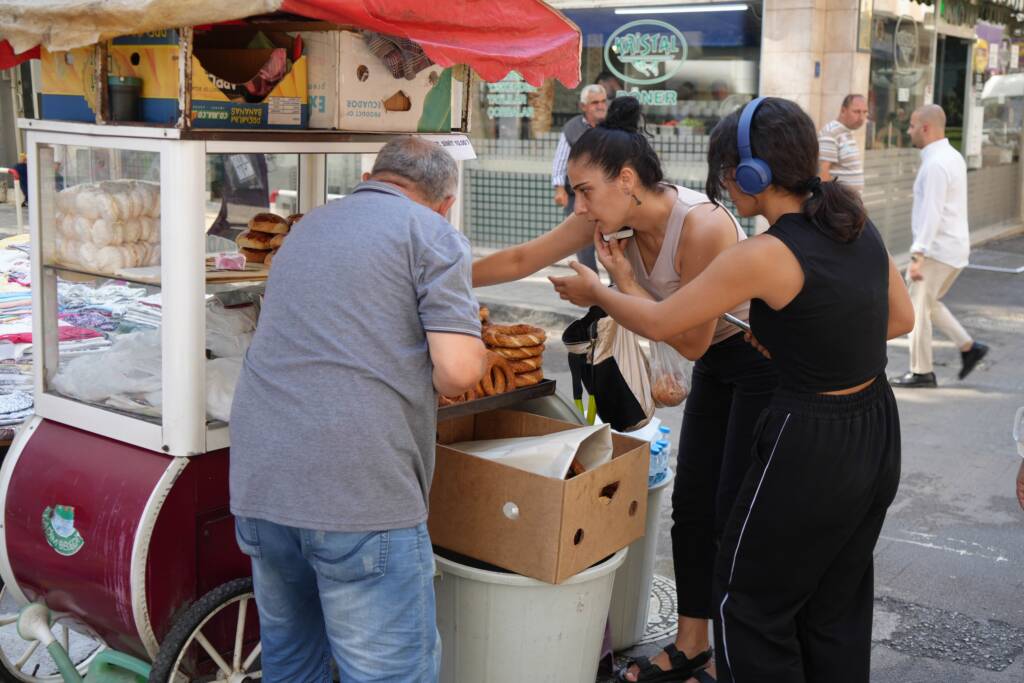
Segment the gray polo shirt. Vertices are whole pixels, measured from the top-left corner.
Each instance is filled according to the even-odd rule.
[[[468,241],[439,215],[407,198],[394,185],[372,181],[360,184],[351,195],[311,211],[297,225],[274,260],[257,331],[247,353],[233,403],[231,418],[230,492],[232,513],[297,527],[334,531],[369,531],[415,526],[426,519],[428,490],[433,475],[436,426],[436,399],[425,331],[480,335],[478,306],[471,289],[471,259]]]

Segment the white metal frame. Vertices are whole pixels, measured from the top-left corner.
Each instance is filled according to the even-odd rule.
[[[32,239],[33,337],[35,341],[34,396],[38,416],[172,456],[190,456],[229,447],[229,429],[223,425],[208,427],[206,412],[205,339],[205,193],[206,155],[240,153],[300,153],[299,208],[303,213],[324,203],[326,196],[325,153],[375,155],[392,136],[379,134],[343,136],[311,133],[293,140],[268,131],[263,139],[208,139],[172,128],[107,125],[24,119],[18,125],[27,132],[30,193],[29,220]],[[41,189],[52,196],[54,187],[39,188],[40,145],[64,145],[160,153],[162,328],[162,424],[157,424],[78,402],[44,390],[59,362],[56,316],[56,274],[44,268],[43,253],[52,251],[53,231],[41,232]],[[474,158],[473,148],[464,134],[422,134],[426,138],[445,144],[457,159]]]

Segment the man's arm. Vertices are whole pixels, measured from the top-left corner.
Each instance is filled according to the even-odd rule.
[[[827,182],[833,179],[830,173],[830,169],[832,165],[832,162],[821,160],[819,160],[819,176],[822,182]]]
[[[819,176],[823,182],[827,182],[833,179],[830,170],[833,164],[837,164],[839,160],[838,154],[839,152],[837,140],[830,135],[819,134],[818,140],[819,146]]]
[[[432,378],[435,389],[443,396],[458,396],[473,388],[480,380],[485,370],[486,349],[481,339],[465,334],[427,331],[427,338],[430,357],[434,367]]]
[[[555,190],[554,201],[557,205],[565,207],[568,202],[568,195],[565,189],[568,156],[570,152],[570,147],[564,133],[560,135],[553,162],[551,183]]]
[[[927,255],[931,249],[941,220],[941,211],[946,199],[949,181],[945,169],[939,165],[933,163],[921,169],[922,177],[922,193],[919,206],[914,207],[912,228],[913,236],[913,243],[910,250],[912,255],[916,254]]]

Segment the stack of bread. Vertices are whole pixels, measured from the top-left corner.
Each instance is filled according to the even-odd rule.
[[[481,316],[483,342],[490,351],[506,359],[515,374],[515,387],[519,388],[539,383],[543,378],[543,355],[546,333],[542,328],[526,324],[501,325],[491,324],[489,314],[484,306]]]
[[[118,180],[79,184],[61,191],[56,195],[55,234],[55,261],[68,266],[106,273],[115,273],[126,268],[156,265],[160,262],[160,186],[146,181]]]
[[[480,306],[480,318],[483,339],[487,348],[487,367],[482,380],[474,389],[455,397],[440,397],[439,405],[446,406],[499,394],[538,383],[543,379],[542,358],[546,333],[540,328],[528,325],[491,325],[488,307]]]
[[[270,213],[259,213],[252,217],[249,222],[247,231],[241,233],[236,239],[239,250],[246,258],[247,263],[256,263],[263,264],[269,268],[275,255],[290,231],[292,225],[298,222],[303,214],[294,214],[286,218]]]

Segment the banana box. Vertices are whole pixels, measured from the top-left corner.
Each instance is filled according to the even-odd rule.
[[[253,38],[251,33],[237,31],[213,35],[198,34],[192,60],[192,126],[198,128],[305,128],[308,118],[307,62],[300,43],[284,33],[267,33],[262,47],[250,48],[245,45]],[[110,75],[136,77],[142,81],[139,109],[141,122],[174,126],[178,118],[179,64],[178,31],[167,30],[115,38],[109,46]],[[92,76],[94,65],[94,48],[86,47],[64,53],[42,53],[41,113],[43,118],[93,121],[98,107]],[[270,88],[263,84],[275,70],[277,75],[284,73]]]

